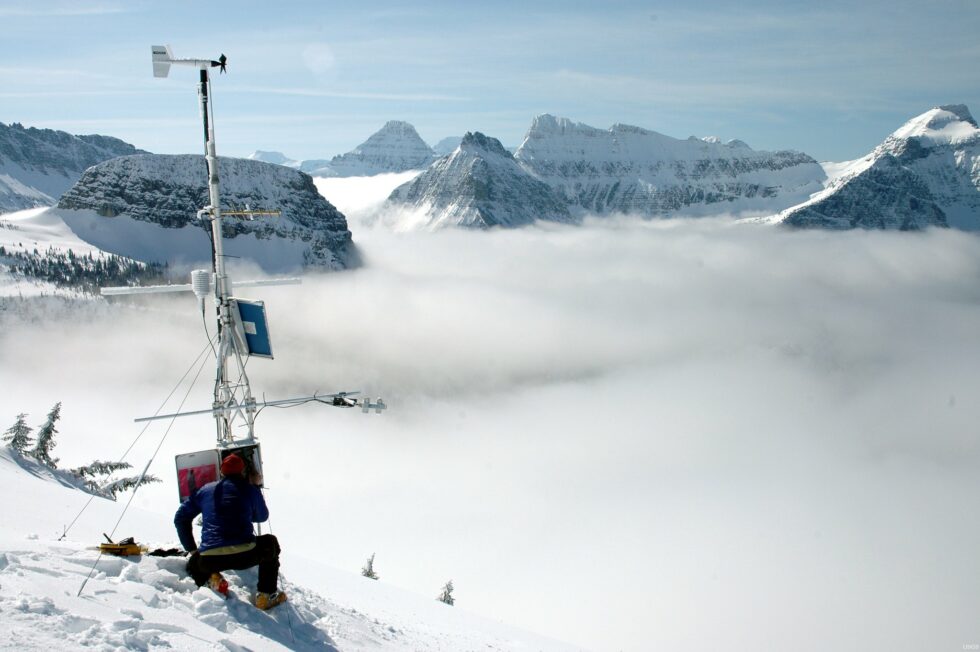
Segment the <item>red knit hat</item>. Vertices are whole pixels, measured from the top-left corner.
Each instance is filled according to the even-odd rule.
[[[228,476],[241,474],[245,468],[245,464],[241,457],[233,453],[224,458],[220,468],[222,475]]]

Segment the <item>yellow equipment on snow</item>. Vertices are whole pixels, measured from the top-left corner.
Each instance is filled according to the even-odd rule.
[[[117,543],[113,542],[108,536],[104,534],[108,542],[100,544],[99,548],[100,552],[116,556],[131,556],[140,555],[148,549],[136,543],[132,536]]]

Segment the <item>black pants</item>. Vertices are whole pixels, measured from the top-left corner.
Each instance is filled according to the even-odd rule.
[[[192,553],[187,563],[186,569],[198,586],[203,586],[213,573],[228,570],[243,570],[258,565],[258,576],[257,591],[265,593],[274,593],[277,589],[280,547],[274,534],[257,535],[254,548],[244,552],[222,555],[202,555],[197,552]]]

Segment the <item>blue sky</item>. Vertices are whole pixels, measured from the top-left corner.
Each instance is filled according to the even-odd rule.
[[[93,0],[28,2],[0,0],[0,121],[116,136],[156,153],[197,152],[201,147],[192,70],[176,70],[168,80],[151,77],[149,45],[168,42],[179,57],[229,57],[229,74],[215,80],[214,93],[219,154],[244,156],[256,149],[277,150],[295,158],[326,158],[353,148],[389,119],[408,120],[429,143],[478,129],[512,147],[519,144],[534,115],[547,112],[602,128],[623,121],[677,137],[713,135],[744,140],[757,149],[798,149],[824,160],[845,160],[862,155],[909,118],[939,103],[964,102],[980,115],[980,1],[951,0],[844,3],[724,2],[415,2],[235,2],[211,3]]]

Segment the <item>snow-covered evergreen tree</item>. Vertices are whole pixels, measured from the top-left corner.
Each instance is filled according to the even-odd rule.
[[[99,486],[99,492],[108,497],[115,499],[118,494],[130,489],[134,489],[142,485],[161,482],[161,480],[155,476],[148,474],[140,481],[140,476],[134,476],[118,479]]]
[[[107,476],[118,470],[122,470],[131,468],[131,463],[123,462],[99,461],[97,460],[87,465],[71,469],[70,472],[80,478],[94,478]]]
[[[56,444],[54,437],[58,432],[54,425],[60,417],[60,412],[62,403],[59,400],[47,415],[47,419],[43,426],[38,430],[35,446],[31,454],[39,461],[55,469],[59,459],[50,457],[50,453]]]
[[[454,605],[454,599],[452,593],[454,589],[452,580],[449,580],[443,588],[441,593],[437,600],[451,606]]]
[[[24,413],[19,413],[15,424],[5,432],[2,440],[7,443],[14,450],[22,454],[26,453],[33,442],[30,435],[33,429],[26,424],[25,419],[27,415]]]
[[[370,578],[376,580],[380,578],[376,573],[373,568],[373,564],[375,557],[375,553],[373,553],[368,559],[365,565],[361,571],[362,576]]]

